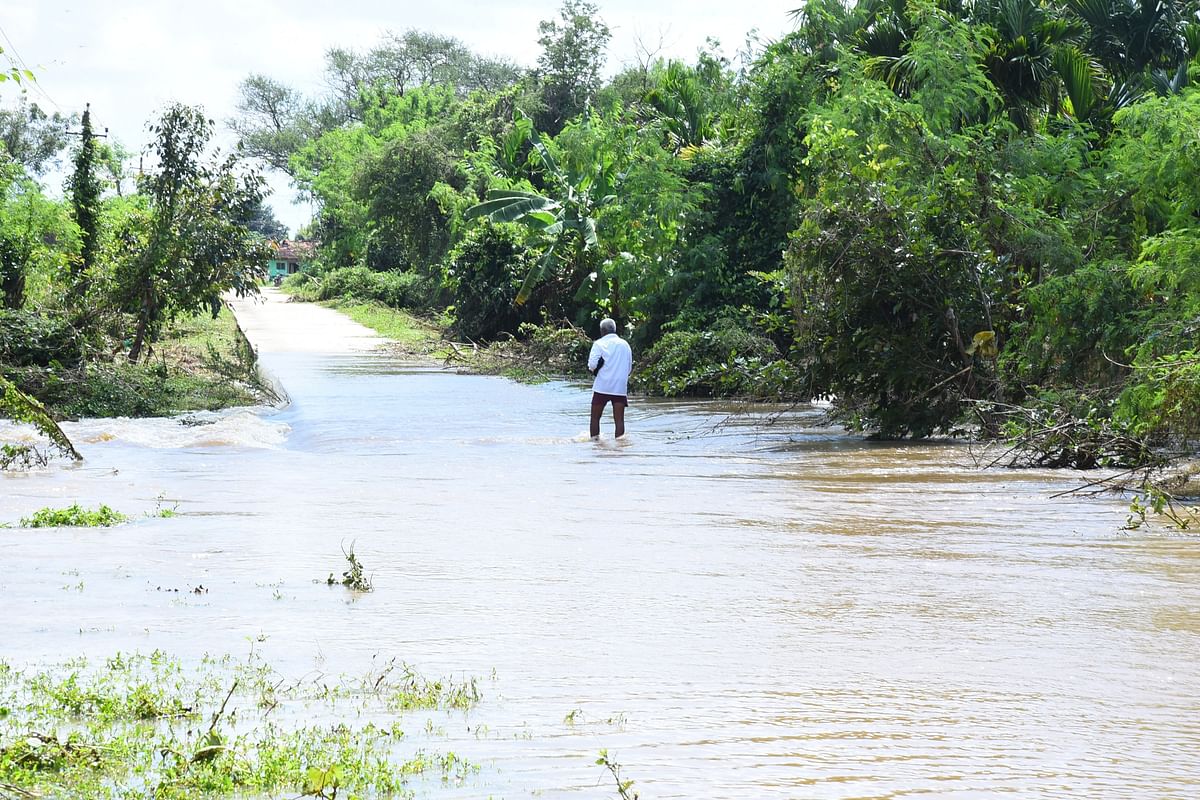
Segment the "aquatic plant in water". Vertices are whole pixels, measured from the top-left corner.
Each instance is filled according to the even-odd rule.
[[[94,664],[79,660],[41,671],[24,672],[0,663],[0,797],[42,796],[92,798],[296,795],[327,798],[365,796],[411,797],[410,781],[432,777],[456,784],[478,769],[452,752],[438,753],[407,746],[399,714],[408,709],[467,711],[480,700],[475,679],[425,678],[403,662],[391,660],[361,677],[317,678],[289,681],[253,653],[247,661],[208,658],[192,668],[158,650],[148,655],[120,655]]]
[[[371,579],[366,576],[363,566],[354,553],[353,541],[348,549],[343,548],[343,554],[349,565],[348,569],[344,572],[341,581],[336,579],[331,572],[325,582],[328,586],[340,583],[353,591],[364,592],[370,592],[374,588]]]
[[[32,528],[53,527],[109,527],[128,521],[129,517],[103,504],[96,509],[87,509],[76,503],[64,508],[43,508],[20,520],[20,527]]]

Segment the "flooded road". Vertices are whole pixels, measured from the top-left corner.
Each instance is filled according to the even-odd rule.
[[[592,762],[605,747],[644,798],[893,798],[900,797],[1191,798],[1200,791],[1200,539],[1153,530],[1120,531],[1128,510],[1119,501],[1048,499],[1072,477],[1043,472],[975,471],[961,445],[872,445],[824,426],[816,408],[739,414],[712,404],[634,401],[627,442],[586,440],[587,390],[560,383],[535,386],[420,367],[370,349],[376,342],[352,326],[331,334],[323,308],[279,305],[238,314],[291,405],[174,421],[87,421],[66,426],[87,459],[81,467],[0,478],[0,521],[12,521],[42,506],[103,502],[133,515],[177,506],[175,519],[146,518],[111,530],[0,530],[0,657],[14,663],[56,663],[76,655],[162,649],[185,658],[245,652],[251,639],[275,665],[295,671],[364,672],[373,656],[403,658],[427,673],[479,675],[484,698],[477,710],[441,719],[449,747],[482,767],[466,786],[429,789],[433,797],[614,797],[612,779]],[[358,596],[318,581],[345,568],[341,550],[352,542],[376,589]]]

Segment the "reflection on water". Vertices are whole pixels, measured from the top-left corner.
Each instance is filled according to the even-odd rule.
[[[1177,798],[1200,792],[1200,549],[1192,538],[1119,530],[1126,512],[1119,502],[1047,499],[1069,477],[1042,472],[976,472],[962,446],[886,446],[853,439],[821,425],[821,411],[634,401],[626,442],[586,440],[586,389],[560,384],[532,386],[413,367],[373,353],[350,357],[285,354],[268,359],[294,402],[284,410],[240,411],[179,421],[85,421],[72,428],[87,459],[84,466],[0,479],[0,521],[75,499],[137,513],[167,504],[182,515],[105,530],[0,530],[0,600],[5,660],[58,661],[81,652],[163,648],[185,657],[246,650],[249,638],[263,636],[265,657],[294,671],[362,672],[373,655],[402,657],[430,674],[496,675],[476,713],[443,721],[455,750],[485,767],[469,787],[430,789],[438,797],[613,796],[612,788],[592,762],[607,747],[645,797],[966,797]],[[342,567],[341,547],[353,541],[377,588],[363,597],[313,582]],[[165,593],[203,583],[208,594]]]

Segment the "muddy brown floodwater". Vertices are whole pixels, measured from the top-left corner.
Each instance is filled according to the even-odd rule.
[[[587,389],[560,383],[533,386],[415,366],[374,350],[369,333],[326,310],[272,297],[268,305],[239,305],[239,316],[291,405],[172,420],[89,420],[67,426],[87,459],[82,466],[0,478],[0,521],[11,521],[42,506],[102,502],[132,514],[176,504],[181,515],[102,530],[0,530],[0,657],[17,664],[56,663],[76,655],[160,648],[188,660],[206,653],[241,653],[256,636],[263,655],[286,670],[362,673],[374,655],[403,658],[427,673],[482,676],[483,703],[443,721],[449,747],[483,767],[466,786],[427,789],[435,797],[613,797],[612,781],[592,762],[606,747],[644,798],[1193,798],[1200,788],[1200,540],[1158,529],[1121,531],[1127,510],[1120,501],[1051,499],[1073,477],[1049,472],[974,471],[962,445],[873,445],[822,425],[819,409],[760,410],[731,417],[717,404],[634,401],[627,442],[586,441]],[[361,597],[313,582],[344,566],[340,547],[352,541],[377,590]]]

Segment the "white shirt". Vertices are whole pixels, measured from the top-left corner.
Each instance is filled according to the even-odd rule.
[[[627,396],[627,384],[632,365],[632,356],[630,346],[615,333],[610,333],[595,341],[590,350],[588,361],[589,370],[594,369],[602,357],[604,362],[594,380],[593,391],[598,393],[621,396]]]

